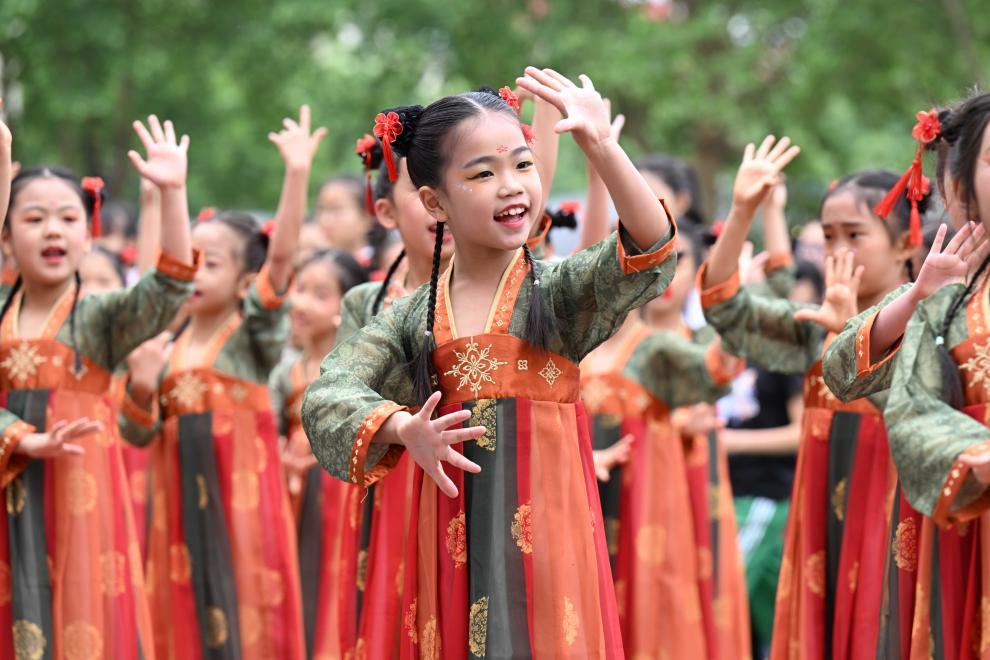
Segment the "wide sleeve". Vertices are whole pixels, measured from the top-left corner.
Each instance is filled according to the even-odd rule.
[[[628,313],[660,295],[672,281],[676,267],[676,224],[668,212],[671,229],[667,236],[644,251],[634,244],[620,223],[618,231],[599,243],[558,262],[543,265],[544,271],[541,275],[541,285],[556,318],[562,344],[560,352],[576,364],[615,332]]]
[[[847,321],[843,329],[828,345],[823,360],[823,376],[826,384],[834,395],[842,401],[847,402],[866,397],[888,389],[892,384],[894,359],[902,345],[900,339],[878,362],[870,362],[870,337],[873,325],[880,310],[906,291],[912,285],[906,284],[886,296],[884,300]]]
[[[147,273],[132,287],[96,296],[86,296],[78,302],[75,314],[75,338],[83,355],[112,371],[139,345],[164,331],[173,320],[192,289],[192,282],[196,269],[194,265],[182,263],[163,254],[155,268]],[[67,332],[73,333],[72,323]]]
[[[722,364],[717,343],[700,344],[671,333],[656,333],[646,338],[631,356],[627,370],[632,369],[638,381],[671,409],[705,402],[709,403],[728,395],[732,381],[739,370],[728,371]]]
[[[753,295],[744,288],[740,288],[738,271],[730,280],[706,290],[701,287],[707,267],[706,263],[698,272],[698,282],[705,318],[720,336],[726,350],[772,371],[793,374],[804,374],[820,357],[825,335],[824,329],[816,324],[794,319],[794,313],[803,307],[787,300]]]
[[[129,382],[128,382],[118,416],[118,425],[122,438],[130,444],[137,446],[147,446],[156,438],[161,428],[160,410],[157,395],[152,398],[150,409],[146,409],[135,402],[132,396]]]
[[[291,371],[294,360],[282,359],[272,371],[269,380],[269,391],[273,413],[277,423],[279,435],[284,437],[288,435],[287,401],[291,394]]]
[[[370,307],[382,284],[376,282],[362,284],[352,288],[344,295],[341,305],[341,322],[336,335],[336,343],[340,343],[347,339],[363,327],[371,316]]]
[[[6,409],[0,409],[0,487],[6,487],[27,465],[30,459],[26,455],[14,453],[18,444],[23,437],[36,431],[35,427],[25,422],[12,412]]]
[[[940,303],[918,309],[908,325],[894,366],[892,386],[884,413],[891,451],[907,499],[918,512],[931,516],[936,523],[945,526],[972,518],[990,507],[990,496],[985,485],[978,483],[959,460],[962,454],[990,451],[990,428],[946,403],[945,385],[936,342],[936,319],[943,319],[952,296],[939,293]],[[956,327],[965,324],[964,314],[959,315]]]
[[[370,321],[365,327],[337,346],[323,361],[320,376],[306,391],[302,408],[302,421],[315,455],[323,467],[336,478],[366,486],[381,478],[396,464],[403,450],[400,446],[371,444],[372,439],[391,414],[411,405],[412,382],[406,367],[413,357],[404,340],[403,321],[412,300],[408,298],[398,302]],[[399,402],[385,398],[386,390],[393,392],[404,391]]]
[[[280,360],[289,335],[288,306],[286,300],[288,290],[281,292],[275,292],[268,275],[268,267],[267,262],[257,276],[250,290],[244,305],[244,319],[243,328],[247,335],[252,354],[257,363],[260,373],[265,374],[265,378]]]

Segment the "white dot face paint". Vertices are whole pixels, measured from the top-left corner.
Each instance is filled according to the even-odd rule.
[[[469,194],[474,192],[473,187],[465,183],[459,183],[457,187],[461,191]]]

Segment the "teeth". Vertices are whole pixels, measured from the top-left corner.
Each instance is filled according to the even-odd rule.
[[[525,211],[525,209],[520,207],[517,207],[510,209],[499,214],[495,217],[500,217],[515,216],[522,215]]]

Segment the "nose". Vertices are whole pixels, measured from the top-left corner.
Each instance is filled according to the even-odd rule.
[[[46,216],[43,227],[44,237],[56,237],[61,236],[63,228],[63,221],[55,214],[50,214]]]
[[[524,192],[524,188],[518,176],[516,175],[515,170],[508,170],[502,177],[499,193],[500,197],[511,197],[520,194]]]

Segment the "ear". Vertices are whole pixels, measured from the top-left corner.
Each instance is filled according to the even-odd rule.
[[[338,315],[333,316],[332,323],[335,328],[339,328],[342,323],[342,316],[338,314]]]
[[[421,202],[429,214],[438,222],[447,222],[449,217],[444,208],[445,201],[439,190],[428,186],[423,186],[418,191]]]
[[[680,216],[687,212],[688,209],[690,209],[693,202],[693,197],[690,192],[684,191],[676,194],[674,201],[675,215]]]
[[[898,238],[894,246],[897,259],[905,263],[914,257],[916,253],[921,253],[923,246],[914,246],[910,245],[910,232],[902,232]]]
[[[240,300],[245,300],[247,297],[251,286],[254,282],[257,276],[257,273],[245,273],[238,279],[237,286],[237,295]]]
[[[375,215],[378,221],[385,229],[392,230],[398,228],[396,208],[390,199],[382,197],[374,202],[374,207]]]

